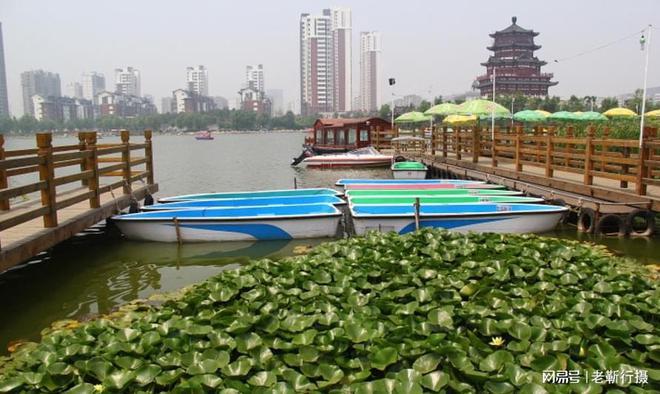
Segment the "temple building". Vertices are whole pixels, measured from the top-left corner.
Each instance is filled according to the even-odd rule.
[[[531,96],[548,96],[548,88],[559,83],[551,80],[554,74],[541,72],[541,67],[548,64],[534,56],[534,52],[542,47],[534,43],[534,38],[540,33],[522,28],[516,24],[517,19],[514,15],[511,26],[489,35],[493,38],[493,44],[486,49],[493,51],[487,62],[481,64],[486,67],[486,74],[478,76],[473,86],[479,90],[481,95],[487,97],[492,96],[493,88],[493,73],[495,77],[495,88],[496,94],[514,94],[519,93]]]

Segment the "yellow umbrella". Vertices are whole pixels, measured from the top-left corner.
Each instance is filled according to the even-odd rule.
[[[660,118],[660,109],[657,109],[659,110],[650,111],[645,114],[646,117],[649,117]]]
[[[635,112],[629,109],[625,108],[617,107],[618,108],[613,108],[606,111],[602,114],[608,117],[620,117],[618,118],[627,117],[633,117],[637,115]]]
[[[473,124],[477,122],[477,116],[473,115],[448,115],[443,121],[443,123],[446,123],[455,126],[460,125],[464,125]]]
[[[538,113],[539,113],[545,116],[546,117],[550,116],[551,114],[550,112],[543,110],[538,109],[534,111]]]

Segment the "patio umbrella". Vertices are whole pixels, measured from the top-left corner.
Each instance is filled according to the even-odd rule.
[[[425,115],[430,115],[445,116],[455,114],[458,112],[459,105],[451,103],[444,103],[433,106],[424,112]]]
[[[547,117],[551,115],[551,113],[547,111],[539,109],[535,110],[535,111]]]
[[[474,99],[466,102],[460,105],[457,114],[460,115],[473,115],[483,119],[484,118],[490,118],[494,111],[495,118],[511,118],[511,112],[503,106],[488,100],[478,99]]]
[[[566,111],[559,111],[554,113],[553,113],[549,116],[548,117],[549,120],[562,121],[569,121],[576,120],[574,114],[570,112]]]
[[[609,118],[631,118],[637,115],[635,112],[629,109],[625,108],[617,107],[618,108],[614,108],[610,109],[603,113],[603,115],[607,116]]]
[[[587,111],[589,112],[584,112],[580,114],[576,117],[576,120],[585,121],[607,121],[608,119],[607,117],[602,114],[599,113],[594,111]]]
[[[657,118],[660,119],[660,109],[657,110],[651,111],[645,113],[646,118],[647,117]]]
[[[517,112],[513,115],[513,120],[520,122],[530,122],[528,123],[537,122],[541,122],[545,120],[547,116],[544,115],[534,110],[525,110]]]
[[[474,124],[478,121],[478,117],[474,115],[448,115],[443,121],[443,123],[449,124],[453,126],[464,125]]]
[[[411,111],[401,115],[395,119],[395,123],[415,123],[427,121],[431,121],[433,117],[422,114],[424,113],[415,111]]]

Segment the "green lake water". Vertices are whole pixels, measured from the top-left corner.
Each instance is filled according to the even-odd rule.
[[[84,319],[100,313],[106,313],[121,304],[159,292],[169,292],[203,280],[225,269],[235,268],[250,258],[261,257],[279,258],[293,254],[296,246],[317,244],[329,240],[303,240],[288,242],[259,242],[188,244],[178,247],[174,244],[133,242],[124,240],[116,231],[99,226],[39,256],[23,267],[0,274],[0,353],[5,351],[7,342],[16,339],[38,340],[40,331],[53,321],[67,318]],[[156,179],[160,186],[158,197],[180,194],[203,192],[293,188],[295,178],[299,187],[331,187],[338,178],[363,178],[392,177],[388,169],[338,170],[324,170],[296,168],[289,165],[292,158],[300,153],[305,133],[295,132],[217,134],[215,140],[199,141],[188,135],[154,137],[154,158]],[[604,244],[615,253],[632,257],[644,264],[660,264],[660,239],[632,239],[579,237],[574,227],[565,226],[547,235]],[[7,138],[6,149],[33,148],[34,138]],[[77,143],[77,138],[55,138],[54,145]]]

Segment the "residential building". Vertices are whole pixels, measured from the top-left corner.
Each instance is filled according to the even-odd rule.
[[[208,70],[202,65],[192,67],[187,67],[187,90],[193,92],[198,95],[203,96],[208,96]]]
[[[260,114],[266,114],[271,115],[272,107],[270,99],[261,91],[256,90],[249,88],[244,88],[239,91],[240,97],[240,109],[244,111],[253,111]]]
[[[34,107],[32,96],[37,95],[44,97],[61,97],[61,84],[59,74],[40,70],[25,71],[21,75],[21,80],[23,99],[23,107],[24,113],[35,116]]]
[[[163,97],[161,100],[161,109],[160,113],[164,113],[163,114],[172,112],[173,98],[171,97]]]
[[[377,111],[380,107],[380,75],[379,70],[380,64],[381,42],[381,37],[379,32],[361,32],[360,39],[360,111]]]
[[[250,89],[262,92],[265,92],[264,83],[264,77],[263,64],[257,65],[250,65],[246,66],[246,87]]]
[[[82,95],[85,99],[93,101],[98,93],[102,92],[106,89],[105,78],[103,74],[95,72],[88,73],[84,73],[82,76]]]
[[[34,109],[34,116],[38,121],[46,120],[59,121],[57,122],[79,119],[87,119],[93,117],[93,106],[91,101],[79,98],[65,97],[44,96],[37,94],[32,96],[32,105]]]
[[[270,89],[266,91],[266,96],[270,99],[272,107],[272,114],[279,116],[285,114],[284,107],[284,94],[282,89]]]
[[[141,78],[139,70],[129,67],[123,69],[119,68],[115,69],[115,92],[124,95],[141,97]]]
[[[216,107],[216,109],[228,109],[229,107],[229,103],[227,99],[221,96],[214,96],[212,98],[215,103]]]
[[[301,14],[300,23],[300,57],[301,113],[306,114],[340,112],[350,111],[352,106],[351,100],[352,94],[352,79],[351,10],[347,8],[323,9],[322,15]]]
[[[67,85],[68,93],[69,96],[75,98],[83,98],[83,87],[81,83],[77,82],[72,82]]]
[[[9,115],[9,109],[8,98],[7,85],[5,65],[4,56],[4,51],[2,31],[2,25],[0,22],[0,116],[4,116]]]
[[[156,113],[156,107],[150,100],[136,96],[113,92],[104,91],[97,94],[96,99],[95,100],[99,108],[99,114],[102,116],[106,116],[110,115],[122,117],[132,117]]]
[[[519,93],[532,96],[548,96],[548,87],[557,85],[557,81],[551,81],[553,74],[541,72],[541,68],[548,63],[538,59],[533,53],[542,47],[535,44],[534,39],[540,33],[517,26],[517,19],[514,15],[511,26],[489,35],[493,38],[492,44],[486,48],[494,53],[481,65],[486,67],[486,74],[477,77],[473,86],[479,90],[482,97],[492,97],[494,87],[497,94],[514,94]]]
[[[200,95],[192,91],[181,89],[173,90],[172,112],[181,113],[185,113],[208,112],[214,110],[216,107],[215,102],[211,97]]]

